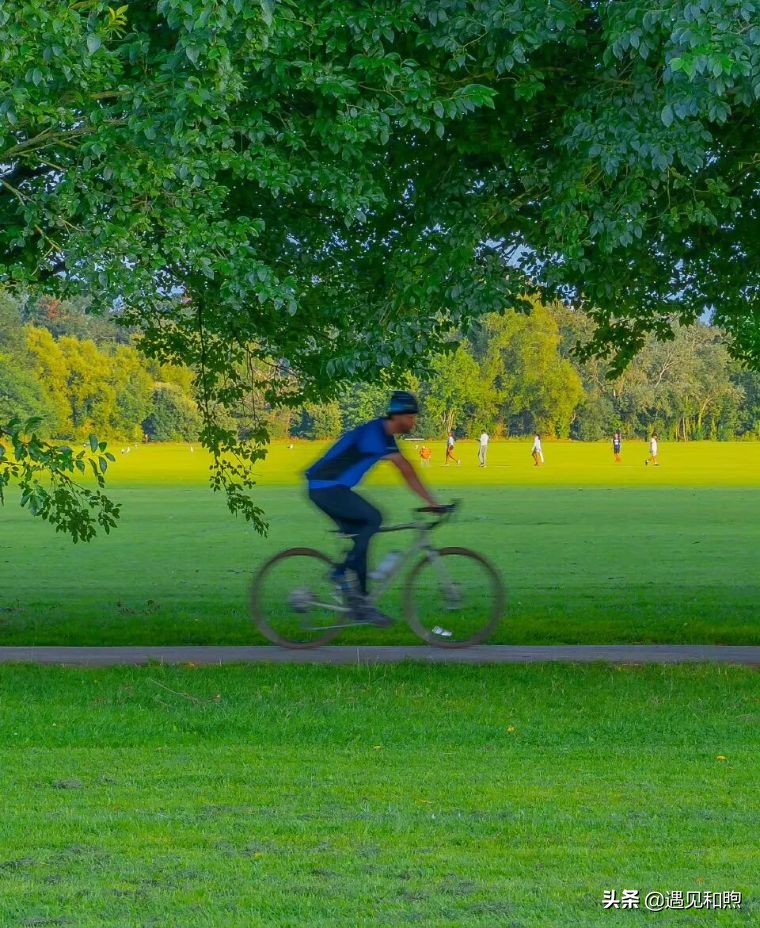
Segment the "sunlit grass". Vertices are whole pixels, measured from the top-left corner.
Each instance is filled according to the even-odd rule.
[[[442,499],[461,498],[461,515],[435,537],[440,544],[462,544],[484,553],[501,569],[509,592],[509,618],[494,640],[507,643],[560,643],[671,642],[760,643],[760,489],[757,484],[760,444],[700,444],[663,446],[660,468],[643,467],[643,449],[624,445],[624,464],[616,466],[606,445],[547,444],[545,468],[533,468],[526,443],[494,443],[487,469],[478,469],[474,449],[461,443],[462,467],[433,466],[424,473]],[[246,589],[254,568],[275,551],[293,545],[311,545],[337,554],[338,546],[329,522],[306,499],[300,473],[318,449],[303,442],[291,450],[279,444],[261,468],[261,486],[254,491],[271,524],[268,538],[261,538],[246,523],[229,515],[221,497],[209,491],[199,446],[138,446],[118,458],[108,490],[123,503],[123,519],[117,531],[86,546],[75,546],[20,510],[12,499],[1,511],[0,562],[4,568],[4,593],[0,611],[0,642],[8,644],[258,643],[247,614]],[[394,522],[407,519],[416,499],[400,486],[391,466],[382,464],[364,490]],[[385,631],[351,631],[338,640],[348,643],[416,642],[404,625]],[[395,534],[379,539],[372,556],[411,540]],[[393,614],[400,613],[397,595],[383,604]]]
[[[659,467],[645,467],[644,462],[648,455],[647,444],[641,440],[624,442],[621,464],[615,464],[610,443],[544,442],[545,466],[535,468],[530,453],[531,441],[510,440],[505,442],[493,441],[489,447],[487,468],[478,467],[478,444],[474,441],[459,441],[455,447],[463,465],[444,467],[444,442],[427,442],[433,452],[431,466],[421,471],[432,483],[450,486],[641,486],[760,486],[760,442],[726,442],[660,443]],[[121,454],[121,444],[112,448],[118,459],[109,472],[112,486],[203,485],[207,483],[209,458],[199,444],[150,445],[132,445],[129,454]],[[301,484],[303,472],[330,443],[326,442],[276,442],[271,445],[266,459],[256,466],[262,487]],[[390,485],[399,482],[394,467],[380,466],[369,476],[368,485]],[[420,442],[401,441],[402,450],[417,464]]]

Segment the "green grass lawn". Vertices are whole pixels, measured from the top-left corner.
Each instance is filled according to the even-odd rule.
[[[644,467],[644,443],[626,443],[622,465],[615,465],[607,445],[547,444],[545,468],[533,468],[527,443],[493,443],[487,469],[477,468],[475,443],[459,443],[464,465],[445,468],[438,463],[423,472],[442,499],[461,498],[463,505],[457,521],[439,530],[439,543],[468,545],[490,557],[504,575],[510,598],[508,619],[493,641],[508,643],[702,642],[760,644],[760,444],[695,444],[663,446],[660,468]],[[246,590],[254,568],[278,549],[296,544],[337,550],[330,523],[306,501],[299,474],[320,448],[302,442],[292,450],[277,444],[261,467],[261,485],[255,492],[272,523],[266,540],[227,513],[222,499],[207,490],[204,454],[185,445],[135,447],[112,467],[109,493],[123,502],[123,519],[115,534],[77,547],[19,509],[12,498],[1,511],[0,561],[5,569],[0,617],[0,644],[260,644],[247,615]],[[406,519],[415,499],[399,484],[393,467],[381,465],[364,490],[393,521]],[[343,633],[338,643],[412,643],[416,640],[403,624],[386,631],[368,629]],[[396,535],[378,540],[374,557],[409,537]],[[398,599],[390,596],[383,606],[398,613]],[[435,445],[436,461],[443,458],[443,445]]]
[[[759,722],[757,672],[748,669],[717,667],[502,666],[482,667],[404,665],[368,668],[297,667],[139,668],[96,670],[7,667],[0,669],[0,738],[4,748],[0,776],[5,810],[0,827],[0,925],[93,928],[255,928],[259,926],[507,926],[521,928],[627,925],[752,926],[760,921],[757,873]],[[601,905],[605,889],[652,891],[742,891],[745,900],[739,911],[608,912]]]
[[[511,928],[595,928],[615,923],[747,927],[760,921],[756,879],[760,713],[756,670],[715,666],[654,667],[544,666],[459,667],[408,664],[388,667],[263,666],[79,669],[0,666],[0,783],[7,813],[0,820],[0,927],[67,926],[82,928],[255,928],[259,926],[507,926]],[[461,468],[431,467],[427,476],[443,499],[462,498],[461,518],[440,531],[441,544],[465,544],[487,553],[503,572],[512,599],[509,619],[496,640],[507,642],[697,641],[759,643],[760,445],[663,446],[660,469],[644,468],[645,447],[626,443],[623,464],[615,467],[607,446],[548,444],[544,469],[534,469],[525,444],[493,445],[487,470],[477,469],[474,445],[461,445]],[[245,610],[246,587],[253,568],[277,549],[294,544],[333,545],[326,520],[307,506],[297,476],[318,448],[277,446],[263,465],[258,495],[272,522],[268,540],[233,518],[205,486],[204,455],[185,446],[135,448],[114,466],[110,492],[124,502],[124,521],[114,536],[76,547],[18,510],[13,500],[2,510],[0,644],[252,643],[256,640]],[[743,892],[738,911],[604,911],[603,894],[608,890]],[[392,520],[407,518],[411,500],[386,467],[365,488]],[[414,640],[404,627],[344,635],[343,641],[388,643]]]

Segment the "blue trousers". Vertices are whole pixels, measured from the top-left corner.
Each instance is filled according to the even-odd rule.
[[[344,486],[337,486],[323,489],[309,489],[309,497],[314,504],[334,521],[341,531],[354,536],[352,549],[348,553],[344,566],[356,573],[362,593],[367,594],[367,565],[369,542],[379,529],[382,522],[381,513],[361,496]]]

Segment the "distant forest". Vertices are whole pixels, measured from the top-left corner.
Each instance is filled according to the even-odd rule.
[[[574,348],[590,339],[592,322],[581,312],[559,305],[547,306],[533,300],[531,314],[486,315],[477,329],[436,358],[424,378],[408,376],[402,385],[418,392],[423,406],[417,434],[433,439],[453,428],[460,437],[476,436],[484,428],[497,438],[532,434],[596,441],[619,428],[626,437],[643,437],[655,429],[661,437],[680,440],[760,438],[760,374],[743,369],[731,359],[723,332],[705,323],[676,327],[673,341],[648,341],[622,375],[610,381],[604,360],[581,360]],[[202,421],[193,396],[193,374],[189,369],[150,361],[139,352],[139,335],[109,319],[87,314],[82,304],[48,299],[22,301],[0,290],[0,420],[43,416],[42,432],[55,439],[79,439],[92,432],[117,439],[169,441],[197,439]],[[389,384],[358,385],[333,401],[294,408],[273,406],[257,395],[225,414],[243,439],[265,423],[271,438],[328,438],[383,411]]]

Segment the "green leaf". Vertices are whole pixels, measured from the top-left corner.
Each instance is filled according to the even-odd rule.
[[[94,453],[98,451],[98,440],[95,434],[91,433],[88,438],[91,451]]]
[[[262,18],[266,26],[271,26],[273,22],[273,5],[272,0],[260,0],[262,14]]]
[[[90,54],[93,54],[101,47],[102,43],[101,39],[98,35],[94,34],[89,34],[86,41],[87,47]]]
[[[663,124],[667,127],[671,126],[674,120],[674,116],[672,107],[669,103],[662,109],[661,116],[661,120]]]

